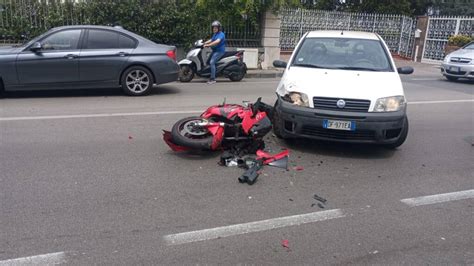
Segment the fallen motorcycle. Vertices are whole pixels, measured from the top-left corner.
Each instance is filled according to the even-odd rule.
[[[244,103],[244,105],[232,104],[226,104],[211,106],[202,114],[198,117],[190,117],[184,118],[176,122],[172,128],[170,136],[165,133],[165,140],[172,149],[183,150],[183,149],[200,150],[216,150],[231,147],[236,145],[245,146],[245,144],[251,144],[256,150],[248,153],[255,153],[257,149],[264,149],[262,138],[272,129],[271,117],[272,107],[262,102],[260,97],[254,104]]]
[[[265,165],[269,165],[287,169],[288,151],[284,151],[274,156],[263,151],[265,145],[263,138],[272,128],[272,124],[269,117],[272,117],[273,107],[264,103],[259,99],[253,104],[246,102],[242,105],[234,104],[224,104],[212,106],[199,116],[183,118],[174,124],[171,131],[164,131],[163,138],[170,148],[175,151],[206,150],[214,151],[219,150],[225,150],[227,155],[221,157],[221,165],[231,166],[233,161],[233,163],[247,169],[243,176],[239,178],[239,182],[243,183],[254,184],[258,175],[258,171]],[[246,163],[240,158],[250,154],[257,155]],[[241,160],[243,163],[236,163]]]

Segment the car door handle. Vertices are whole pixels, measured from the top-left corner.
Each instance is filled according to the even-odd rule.
[[[65,55],[64,58],[70,59],[74,59],[78,57],[78,55],[72,54],[67,54],[69,55]]]
[[[116,54],[122,57],[123,57],[125,56],[129,54],[125,52],[120,52]]]

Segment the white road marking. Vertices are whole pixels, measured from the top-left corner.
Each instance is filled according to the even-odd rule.
[[[5,266],[28,265],[55,265],[66,262],[66,254],[63,252],[59,252],[55,253],[52,253],[46,254],[27,257],[18,258],[14,259],[0,261],[0,266]]]
[[[167,245],[177,245],[220,238],[268,230],[316,222],[345,217],[345,214],[339,209],[333,209],[335,210],[330,210],[310,213],[298,215],[282,217],[271,219],[232,225],[200,230],[168,235],[164,236],[164,240]]]
[[[409,100],[408,104],[411,105],[429,104],[436,104],[453,103],[465,103],[474,102],[474,99],[464,99],[460,100],[447,100],[429,101],[416,101],[410,102]]]
[[[410,79],[406,79],[405,81],[434,81],[442,79],[440,78],[414,78]]]
[[[419,197],[415,198],[411,198],[403,199],[400,201],[412,207],[446,202],[451,201],[467,199],[474,198],[474,189],[470,190],[460,191],[456,192],[448,193],[433,195]]]
[[[176,110],[172,111],[164,111],[144,112],[122,113],[106,113],[86,114],[64,115],[37,116],[30,116],[8,117],[0,117],[0,122],[5,121],[14,121],[37,120],[65,119],[84,118],[99,118],[106,117],[135,116],[158,115],[164,115],[187,114],[198,114],[202,113],[205,108],[202,110],[198,110],[180,111]],[[434,104],[455,103],[465,103],[474,102],[474,99],[464,99],[462,100],[451,100],[429,101],[418,101],[408,102],[409,105]]]
[[[167,111],[145,112],[123,113],[112,113],[92,114],[88,114],[66,115],[44,116],[34,116],[12,117],[0,117],[0,121],[11,121],[32,120],[41,120],[60,119],[83,118],[93,118],[108,117],[131,116],[159,115],[180,114],[199,114],[204,111],[197,111],[191,110],[189,111]]]

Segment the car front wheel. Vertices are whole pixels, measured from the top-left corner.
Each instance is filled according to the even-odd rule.
[[[124,92],[128,95],[135,96],[140,96],[148,94],[152,89],[154,82],[153,77],[150,71],[144,67],[138,66],[133,66],[124,71],[122,76],[121,83],[122,88]]]

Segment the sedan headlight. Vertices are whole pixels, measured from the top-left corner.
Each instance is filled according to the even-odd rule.
[[[450,56],[445,56],[444,60],[443,61],[444,63],[448,63],[450,59]]]
[[[394,96],[392,97],[380,98],[376,101],[374,109],[374,112],[395,112],[400,110],[404,107],[406,103],[405,98],[404,96]]]

